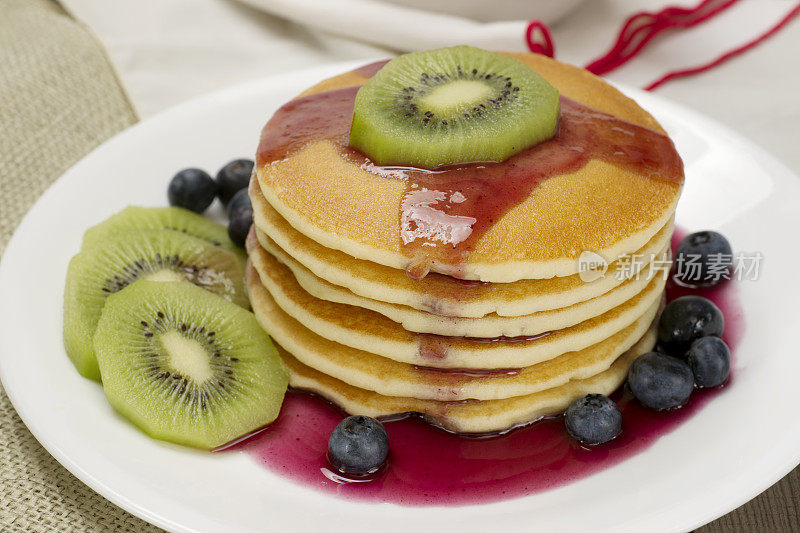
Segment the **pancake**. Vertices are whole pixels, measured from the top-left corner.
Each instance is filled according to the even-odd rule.
[[[412,308],[392,309],[390,304],[369,300],[347,293],[345,289],[338,289],[335,301],[332,292],[326,294],[327,299],[319,298],[305,289],[288,267],[280,263],[277,258],[256,244],[249,251],[257,270],[261,274],[263,284],[284,309],[294,316],[289,304],[283,305],[289,300],[311,299],[316,307],[328,305],[347,310],[347,314],[362,314],[361,322],[374,322],[373,314],[390,320],[405,331],[452,337],[469,337],[486,338],[532,336],[564,329],[598,316],[636,299],[639,294],[646,293],[644,297],[650,302],[656,299],[665,286],[665,275],[649,276],[650,268],[637,280],[629,280],[616,289],[597,298],[563,309],[548,311],[522,317],[498,317],[490,315],[479,319],[467,319],[427,314],[428,322],[414,321],[414,315],[399,321],[397,315],[390,317],[386,315]],[[620,304],[615,307],[605,303],[612,297]],[[669,256],[667,252],[661,257],[666,260]]]
[[[478,318],[494,312],[499,316],[518,316],[565,307],[603,295],[640,271],[646,261],[626,261],[630,256],[610,263],[605,275],[591,282],[585,282],[577,275],[538,280],[521,280],[510,283],[470,283],[433,273],[419,280],[412,279],[403,271],[352,257],[340,251],[324,247],[298,232],[265,201],[256,180],[252,180],[249,191],[254,210],[254,223],[260,243],[269,250],[269,240],[316,276],[366,298],[405,306],[439,315]],[[654,237],[634,253],[637,258],[648,258],[655,256],[669,244],[673,226],[671,219]]]
[[[260,283],[259,275],[250,263],[247,270],[249,296],[256,318],[268,334],[303,364],[336,378],[352,386],[373,391],[386,396],[399,396],[446,401],[469,399],[490,400],[525,395],[562,385],[572,379],[585,379],[604,371],[623,353],[639,340],[649,327],[658,309],[660,302],[654,304],[632,324],[601,342],[579,351],[571,352],[541,363],[520,369],[503,369],[492,371],[450,371],[396,362],[370,353],[348,347],[320,337],[283,312]]]
[[[443,402],[405,397],[387,396],[349,385],[303,364],[278,345],[278,351],[289,371],[290,386],[315,393],[338,405],[347,412],[379,418],[389,418],[406,413],[420,413],[433,424],[458,433],[475,434],[497,432],[535,421],[542,417],[562,413],[571,401],[588,393],[610,394],[624,382],[631,363],[640,355],[649,351],[654,347],[656,339],[656,320],[642,338],[611,365],[607,370],[587,379],[570,381],[563,385],[528,395],[499,400]]]
[[[518,317],[502,317],[493,313],[480,318],[449,317],[408,307],[362,297],[350,291],[319,278],[298,262],[266,236],[257,232],[259,242],[266,251],[281,263],[289,268],[302,288],[315,297],[323,300],[360,307],[375,311],[399,323],[408,331],[448,336],[488,337],[533,335],[570,326],[602,313],[627,301],[646,287],[654,274],[650,264],[637,276],[626,281],[616,288],[593,299],[583,301],[565,308],[555,309]],[[665,247],[655,258],[661,265],[669,261],[669,251]]]
[[[465,261],[456,263],[439,260],[428,265],[432,271],[467,279],[501,283],[577,274],[577,257],[588,249],[610,258],[640,250],[671,219],[680,194],[682,181],[654,179],[649,173],[621,167],[600,159],[591,159],[578,170],[550,176],[535,187],[530,195],[506,212],[472,243]],[[407,191],[405,182],[393,175],[355,161],[330,140],[313,141],[279,161],[263,161],[260,150],[256,173],[264,199],[296,230],[325,247],[341,251],[353,257],[397,269],[405,269],[419,260],[410,256],[400,237],[400,207]],[[563,96],[636,125],[663,133],[656,121],[633,101],[597,77],[581,69],[534,54],[517,54],[518,58],[553,84]],[[306,93],[310,94],[356,85],[366,80],[360,72],[352,72],[324,82]]]
[[[519,368],[548,360],[568,352],[582,349],[597,343],[630,325],[660,299],[665,282],[662,276],[656,276],[644,290],[623,304],[574,326],[550,332],[540,337],[528,339],[511,339],[517,342],[495,342],[493,338],[483,343],[472,339],[417,334],[406,330],[402,326],[378,313],[354,306],[324,301],[313,297],[300,287],[290,270],[262,249],[251,231],[247,244],[249,255],[263,285],[283,311],[318,335],[332,341],[401,362],[445,368]]]
[[[565,308],[546,311],[518,317],[503,317],[493,314],[478,318],[446,317],[408,307],[365,298],[339,286],[333,285],[317,277],[276,245],[266,236],[263,248],[283,265],[289,268],[300,286],[311,295],[322,300],[359,307],[377,312],[398,323],[408,331],[446,336],[459,336],[488,338],[502,336],[529,336],[568,327],[603,313],[627,301],[647,287],[654,274],[653,270],[649,265],[640,275],[626,281],[616,288],[593,299],[583,301]],[[663,264],[669,260],[669,252],[665,249],[655,258]]]

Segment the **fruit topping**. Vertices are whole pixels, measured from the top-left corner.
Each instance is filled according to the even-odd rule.
[[[565,413],[565,425],[570,436],[584,444],[593,445],[601,444],[612,440],[619,435],[622,429],[622,414],[616,403],[606,396],[601,394],[590,394],[572,401]]]
[[[712,231],[699,231],[691,234],[682,239],[677,249],[675,261],[676,267],[676,278],[684,284],[692,286],[711,286],[729,278],[733,264],[733,258],[731,246],[725,237],[719,233]]]
[[[92,337],[107,297],[137,280],[146,279],[153,281],[187,281],[213,292],[242,307],[248,307],[249,303],[244,290],[242,265],[240,257],[204,240],[171,230],[135,230],[114,233],[98,241],[72,258],[68,269],[64,300],[64,336],[66,351],[81,374],[92,379],[100,379],[92,344]]]
[[[232,241],[239,247],[244,247],[246,240],[246,238],[252,224],[253,216],[252,211],[243,210],[237,212],[237,215],[229,221],[228,234]]]
[[[170,181],[167,192],[170,205],[186,208],[197,213],[203,213],[212,203],[217,193],[217,184],[205,171],[195,168],[189,168],[179,171]]]
[[[249,159],[237,159],[228,163],[219,170],[216,176],[217,189],[217,193],[223,204],[227,205],[233,196],[239,191],[246,188],[248,186],[254,165],[253,161]]]
[[[644,405],[653,409],[662,410],[680,407],[689,399],[694,387],[694,377],[691,369],[686,362],[675,357],[654,352],[649,352],[638,357],[631,366],[628,375],[628,386],[635,397]]]
[[[105,393],[113,407],[151,437],[198,448],[211,449],[227,443],[272,422],[278,415],[288,382],[287,374],[276,350],[251,313],[213,294],[188,283],[162,283],[139,281],[108,298],[97,327],[94,343]]]
[[[246,210],[252,211],[252,205],[247,189],[238,192],[232,197],[227,207],[227,212],[229,219],[233,219],[239,211]]]
[[[669,354],[682,357],[697,338],[708,336],[721,336],[724,329],[724,318],[722,313],[716,305],[708,299],[695,295],[689,295],[675,299],[664,308],[659,322],[658,337],[659,345],[662,350]]]
[[[243,247],[248,233],[252,224],[253,218],[253,211],[251,201],[246,188],[236,193],[229,203],[228,208],[229,219],[228,234],[231,240],[238,246]]]
[[[696,385],[700,387],[715,387],[723,384],[728,378],[730,371],[730,351],[726,343],[718,337],[702,337],[693,342],[687,354],[687,360],[693,372]]]
[[[431,169],[447,165],[471,162],[499,162],[554,135],[560,108],[558,91],[541,76],[515,58],[467,46],[458,46],[402,55],[389,62],[359,90],[356,97],[349,144],[362,151],[380,165],[407,165]]]
[[[177,207],[161,207],[149,208],[132,206],[124,209],[103,222],[91,228],[84,234],[83,243],[83,249],[90,248],[110,235],[115,234],[128,230],[159,229],[172,230],[205,240],[211,244],[239,253],[239,248],[232,243],[224,226],[186,209]]]
[[[349,416],[340,422],[333,431],[329,439],[328,448],[328,459],[332,466],[342,474],[356,476],[365,476],[376,472],[385,463],[389,450],[389,442],[387,432],[381,423],[371,417],[363,416]]]

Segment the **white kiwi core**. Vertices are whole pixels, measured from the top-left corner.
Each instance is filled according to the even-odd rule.
[[[180,374],[190,378],[197,384],[203,383],[213,375],[209,360],[209,355],[205,348],[196,340],[188,338],[176,331],[172,330],[166,332],[159,337],[160,342],[169,360],[169,364]]]
[[[457,80],[452,82],[443,84],[436,87],[420,99],[421,106],[429,109],[433,112],[442,115],[446,115],[461,112],[483,102],[493,94],[494,89],[483,82],[472,80]]]

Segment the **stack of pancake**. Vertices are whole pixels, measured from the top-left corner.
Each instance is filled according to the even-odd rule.
[[[595,158],[574,172],[552,175],[535,187],[529,196],[511,207],[471,244],[465,261],[457,265],[435,260],[425,262],[422,279],[413,279],[406,270],[421,263],[401,238],[401,208],[409,186],[386,169],[378,173],[327,139],[319,139],[275,161],[259,158],[250,187],[255,222],[247,243],[249,258],[247,284],[255,316],[274,340],[290,372],[290,385],[325,397],[350,413],[382,418],[414,411],[446,429],[462,433],[497,432],[563,411],[573,399],[589,393],[609,394],[623,382],[632,360],[655,345],[655,325],[663,297],[675,209],[682,185],[649,177]],[[663,133],[656,121],[631,100],[587,72],[534,54],[517,56],[544,77],[566,97],[629,122]],[[300,96],[364,84],[371,71],[363,68],[325,81]],[[601,255],[610,263],[605,274],[590,282],[580,278],[578,259],[585,250]]]

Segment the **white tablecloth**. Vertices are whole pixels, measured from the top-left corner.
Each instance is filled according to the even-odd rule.
[[[400,51],[463,43],[496,49],[525,50],[524,31],[527,21],[487,22],[397,7],[382,0],[245,0],[248,5],[230,0],[62,0],[63,4],[90,27],[105,46],[125,86],[142,117],[201,94],[265,76],[334,61],[388,56]],[[671,82],[656,92],[710,116],[756,141],[799,172],[798,125],[800,121],[799,18],[765,43],[710,72]],[[669,70],[700,64],[764,31],[796,4],[790,0],[744,0],[705,24],[687,30],[661,35],[639,56],[607,78],[641,87]],[[603,54],[611,45],[624,19],[638,9],[655,10],[673,3],[662,0],[588,0],[552,25],[557,59],[581,65]]]

